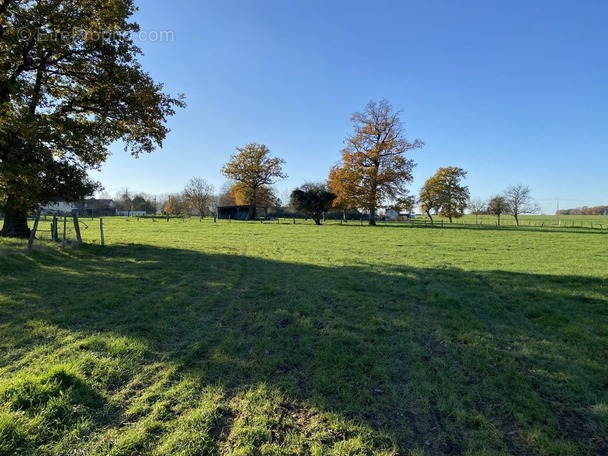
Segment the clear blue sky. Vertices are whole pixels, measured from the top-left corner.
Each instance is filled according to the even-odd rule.
[[[459,166],[468,171],[467,183],[473,196],[487,197],[517,183],[528,184],[545,212],[554,213],[558,196],[561,208],[608,203],[608,0],[442,0],[379,0],[374,2],[354,0],[172,0],[140,0],[136,20],[151,39],[139,39],[143,67],[172,94],[186,93],[188,106],[169,121],[171,131],[162,149],[135,160],[118,147],[99,173],[93,173],[111,195],[123,187],[154,194],[180,191],[191,177],[202,177],[219,188],[225,181],[219,170],[236,148],[250,142],[265,143],[274,155],[284,158],[289,178],[277,184],[280,194],[307,181],[325,180],[330,166],[338,160],[345,136],[351,132],[350,114],[362,110],[368,101],[386,98],[401,114],[409,139],[421,138],[427,145],[411,154],[417,164],[410,190],[415,193],[440,166]],[[154,40],[156,32],[171,31],[172,40]]]

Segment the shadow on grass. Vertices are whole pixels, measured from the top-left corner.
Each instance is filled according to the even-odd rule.
[[[608,386],[608,287],[602,279],[576,276],[547,276],[496,271],[466,272],[456,269],[324,267],[232,255],[209,255],[186,250],[131,245],[101,248],[90,246],[64,253],[43,250],[32,256],[9,256],[0,268],[0,288],[6,297],[0,306],[1,347],[5,350],[0,366],[5,377],[47,351],[58,352],[70,345],[89,354],[109,350],[107,365],[92,372],[90,381],[105,394],[123,390],[125,404],[147,386],[133,363],[154,367],[169,364],[174,368],[164,382],[176,384],[186,378],[194,387],[220,386],[223,402],[260,385],[279,392],[283,398],[269,434],[252,441],[255,446],[269,440],[287,446],[288,432],[279,431],[282,420],[291,423],[289,432],[311,438],[310,423],[316,419],[335,427],[325,413],[361,426],[358,431],[336,431],[319,442],[353,438],[355,432],[367,433],[370,448],[424,451],[429,454],[483,454],[534,454],[538,452],[570,454],[606,454]],[[207,429],[209,440],[222,441],[225,449],[234,443],[230,428],[239,419],[232,410]],[[137,341],[144,350],[134,357],[132,348],[102,347],[104,335]],[[126,418],[117,414],[110,425],[119,430]],[[211,443],[205,455],[219,453],[220,446]],[[175,420],[182,405],[172,405]],[[67,339],[59,339],[61,331],[71,334]]]

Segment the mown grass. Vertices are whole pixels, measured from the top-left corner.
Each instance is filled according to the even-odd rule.
[[[320,455],[559,454],[608,454],[608,271],[606,267],[608,231],[571,229],[496,229],[485,227],[362,226],[358,224],[315,226],[299,223],[250,223],[106,218],[106,247],[99,246],[98,221],[86,221],[85,246],[60,248],[41,241],[28,256],[23,242],[0,240],[0,454],[185,455],[316,454]]]

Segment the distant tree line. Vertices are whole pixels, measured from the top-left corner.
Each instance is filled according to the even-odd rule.
[[[596,206],[592,207],[584,206],[576,208],[568,209],[564,209],[557,211],[557,214],[562,215],[608,215],[608,206],[604,205],[599,205],[601,206]]]

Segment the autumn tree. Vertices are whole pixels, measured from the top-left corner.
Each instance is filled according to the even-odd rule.
[[[489,199],[487,210],[489,214],[496,215],[497,217],[497,224],[500,225],[501,215],[508,214],[511,210],[508,200],[502,195],[496,195]]]
[[[291,205],[296,211],[305,213],[314,220],[316,225],[321,225],[321,220],[325,211],[330,209],[334,200],[337,196],[329,191],[324,183],[307,183],[293,190],[290,196]]]
[[[208,211],[215,198],[214,192],[215,192],[214,186],[203,179],[198,177],[194,177],[189,180],[183,191],[183,196],[185,203],[199,215],[201,219],[205,216],[205,211]]]
[[[130,18],[136,10],[133,0],[2,0],[0,8],[0,188],[5,197],[2,203],[5,215],[1,236],[28,237],[27,213],[40,205],[58,199],[75,201],[93,193],[100,186],[88,177],[87,171],[98,168],[110,154],[109,146],[120,139],[128,152],[135,156],[152,151],[162,143],[168,132],[165,123],[176,107],[184,106],[182,98],[169,96],[142,68],[137,60],[141,52],[131,36],[140,29]]]
[[[163,207],[163,213],[170,215],[186,215],[188,206],[184,199],[182,195],[178,193],[169,194],[165,203]]]
[[[327,187],[336,197],[332,204],[333,207],[342,211],[342,219],[346,222],[346,211],[357,207],[357,201],[355,195],[357,191],[357,182],[355,182],[356,173],[352,172],[352,167],[348,162],[349,157],[340,164],[334,165],[330,170],[327,182]]]
[[[239,184],[239,189],[242,194],[246,195],[246,203],[249,207],[248,219],[252,219],[256,217],[256,209],[264,192],[267,194],[270,187],[276,180],[288,177],[282,170],[282,166],[285,162],[283,159],[270,156],[270,151],[265,144],[249,143],[244,147],[235,149],[239,152],[231,156],[228,162],[222,167],[221,171],[224,176],[235,181]]]
[[[519,215],[539,212],[539,208],[534,202],[531,196],[531,188],[522,184],[517,185],[513,185],[507,188],[503,195],[508,204],[510,214],[514,216],[517,226],[519,226]]]
[[[354,206],[368,210],[370,218],[369,225],[375,225],[377,208],[385,203],[391,202],[407,195],[406,185],[412,181],[412,170],[415,165],[412,159],[405,156],[408,151],[423,147],[423,142],[417,139],[412,142],[407,140],[398,112],[394,112],[386,99],[379,102],[369,101],[363,113],[354,113],[351,118],[353,125],[353,133],[346,138],[346,146],[342,152],[342,160],[332,170],[334,177],[330,176],[330,181],[341,182],[343,186],[343,191],[330,182],[330,188],[342,201],[344,196],[352,198]]]
[[[235,183],[230,181],[224,183],[220,189],[217,196],[217,206],[233,206],[237,204],[234,197],[233,187]]]
[[[264,216],[267,217],[269,208],[276,208],[280,203],[275,190],[273,187],[263,186],[257,189],[256,197],[256,208],[262,208],[264,211]],[[236,182],[229,189],[231,197],[233,198],[236,205],[243,206],[248,206],[253,198],[253,191],[251,188],[240,182]]]

